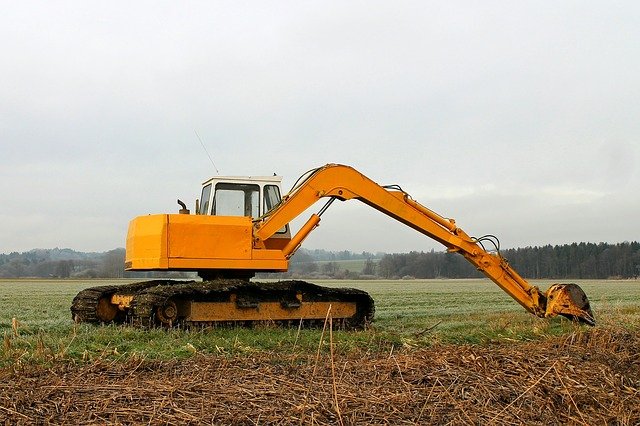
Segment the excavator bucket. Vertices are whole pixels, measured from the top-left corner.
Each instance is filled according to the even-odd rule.
[[[588,299],[584,291],[576,284],[571,283],[569,284],[554,284],[546,291],[545,295],[547,300],[546,309],[546,317],[561,315],[573,320],[595,326],[595,319]]]

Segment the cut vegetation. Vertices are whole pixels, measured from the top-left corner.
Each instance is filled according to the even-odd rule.
[[[0,357],[0,423],[147,423],[326,424],[399,423],[592,424],[597,423],[638,424],[640,420],[640,281],[578,281],[589,294],[599,325],[592,329],[561,319],[545,320],[531,316],[488,280],[460,280],[321,282],[327,286],[353,286],[369,292],[376,301],[376,321],[365,331],[348,332],[330,328],[313,330],[283,329],[263,325],[253,328],[142,330],[126,326],[73,324],[69,310],[70,299],[81,289],[96,282],[46,281],[0,281],[0,324],[4,339]],[[543,289],[552,282],[534,282]]]

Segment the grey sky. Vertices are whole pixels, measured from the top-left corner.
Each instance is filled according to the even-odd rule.
[[[124,245],[128,220],[138,215],[177,211],[176,197],[193,204],[203,181],[215,173],[193,130],[199,133],[222,174],[256,175],[276,173],[284,176],[286,189],[306,170],[330,162],[350,164],[381,184],[397,183],[424,204],[456,222],[471,235],[497,234],[504,247],[640,239],[640,3],[635,1],[461,2],[204,2],[59,2],[3,1],[0,22],[0,253],[58,246],[96,252]],[[385,251],[430,250],[441,246],[356,202],[334,204],[304,247],[313,248]]]

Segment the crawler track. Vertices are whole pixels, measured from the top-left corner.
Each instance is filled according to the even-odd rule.
[[[85,289],[81,291],[74,297],[71,308],[72,315],[72,319],[77,322],[83,322],[98,323],[102,321],[98,317],[97,308],[100,300],[109,297],[119,289],[119,286],[99,286]]]
[[[373,300],[365,291],[349,288],[328,288],[301,281],[284,281],[271,283],[248,282],[240,280],[226,279],[200,282],[190,281],[155,280],[119,286],[94,287],[81,291],[74,299],[71,309],[73,318],[77,321],[94,323],[107,322],[128,322],[135,326],[150,327],[159,325],[172,327],[179,326],[216,326],[235,325],[250,326],[261,322],[284,326],[301,324],[308,327],[322,326],[324,322],[324,311],[322,316],[305,317],[303,313],[296,317],[302,299],[307,305],[326,306],[343,303],[355,305],[355,314],[346,318],[335,318],[334,323],[345,328],[362,328],[373,319],[375,309]],[[248,320],[231,315],[228,319],[216,314],[215,320],[193,320],[189,314],[192,303],[233,305],[238,311],[249,311],[253,313]],[[269,303],[289,310],[291,317],[284,319],[272,319],[265,313],[263,317],[259,312],[267,312],[264,306]],[[114,295],[132,297],[129,306],[119,310],[113,305],[105,306]],[[103,312],[113,310],[104,315],[100,312],[101,308]]]
[[[119,293],[124,294],[136,293],[150,287],[171,281],[158,281],[139,282],[130,284],[122,285],[97,286],[88,288],[81,291],[73,298],[71,309],[72,319],[77,322],[98,323],[114,321],[117,322],[124,322],[126,315],[122,313],[117,314],[114,319],[108,320],[101,316],[99,305],[103,301],[109,300],[113,294]]]

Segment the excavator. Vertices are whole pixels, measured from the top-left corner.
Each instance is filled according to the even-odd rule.
[[[155,214],[136,217],[129,224],[126,246],[125,267],[126,271],[195,271],[202,280],[152,280],[122,285],[92,287],[79,292],[73,301],[71,310],[74,321],[99,323],[124,322],[145,327],[161,326],[168,327],[267,323],[320,325],[329,317],[349,328],[364,328],[374,319],[374,302],[367,292],[349,288],[328,288],[297,280],[262,282],[252,281],[256,273],[288,271],[290,259],[305,239],[319,224],[321,217],[335,201],[358,200],[444,245],[447,251],[461,255],[533,315],[544,318],[560,315],[582,323],[595,325],[595,319],[585,292],[576,283],[553,284],[544,292],[521,277],[501,254],[493,236],[473,238],[460,228],[453,219],[443,217],[416,201],[398,185],[381,186],[350,166],[335,164],[328,164],[304,173],[285,196],[281,196],[281,176],[216,177],[203,182],[201,197],[196,203],[195,215],[178,199],[181,208],[178,214]],[[320,199],[326,202],[293,236],[289,224]],[[487,250],[484,243],[494,243],[495,250]]]

